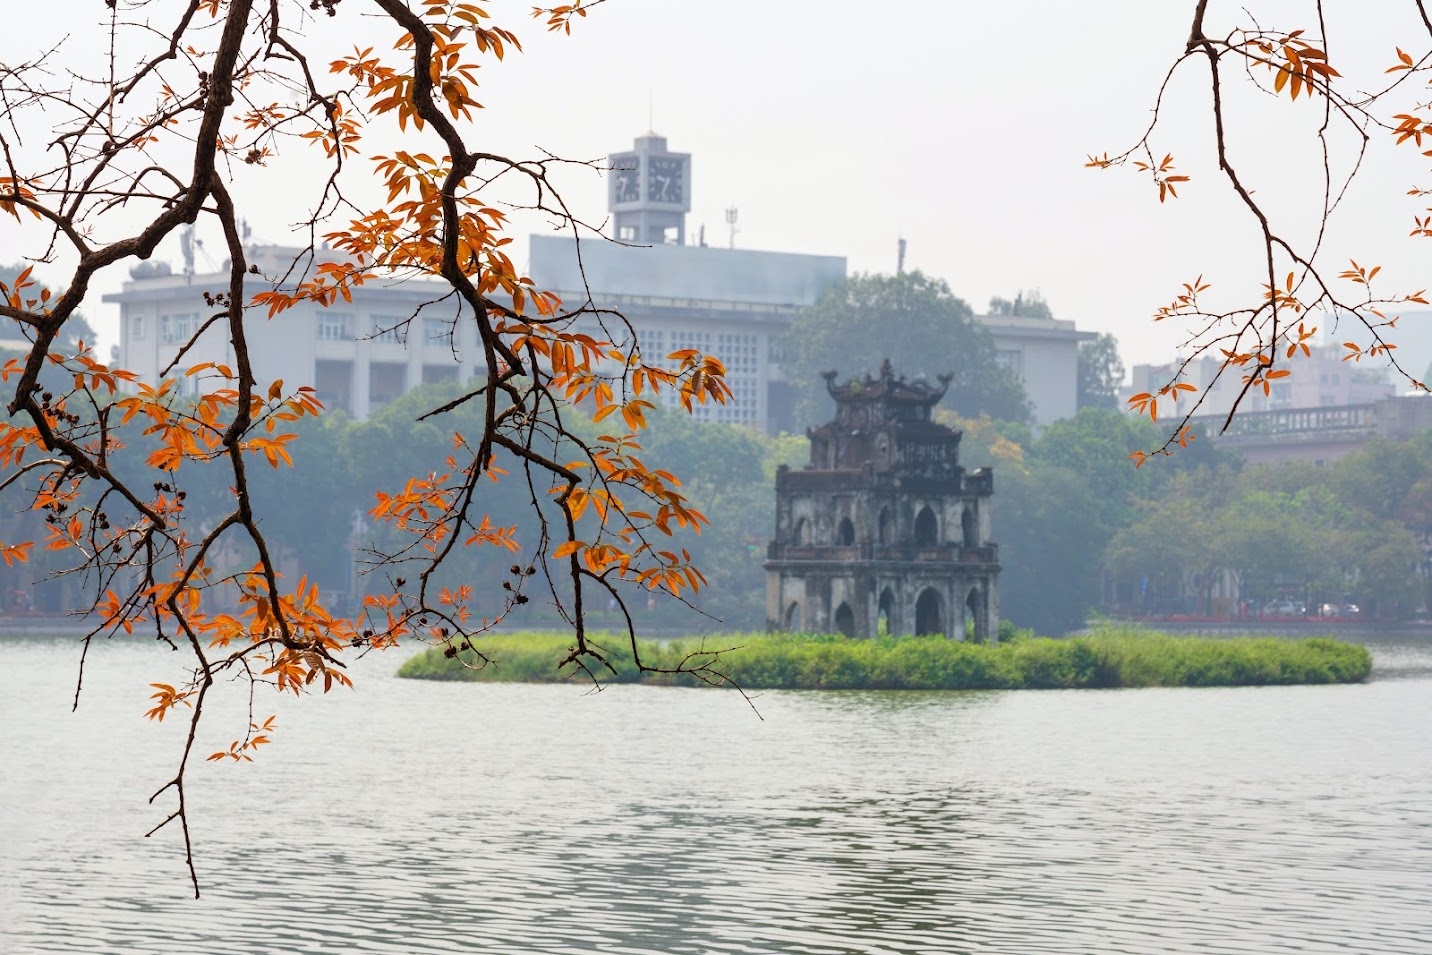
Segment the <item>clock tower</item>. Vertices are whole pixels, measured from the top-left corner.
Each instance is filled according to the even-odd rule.
[[[691,154],[669,152],[665,137],[649,132],[636,138],[632,151],[610,154],[609,159],[609,209],[613,215],[614,237],[620,241],[644,245],[685,244],[685,214],[690,211]]]

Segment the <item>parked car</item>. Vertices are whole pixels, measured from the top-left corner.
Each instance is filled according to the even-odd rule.
[[[1299,606],[1290,600],[1282,599],[1276,599],[1268,602],[1263,609],[1263,614],[1279,616],[1294,616],[1302,614]]]

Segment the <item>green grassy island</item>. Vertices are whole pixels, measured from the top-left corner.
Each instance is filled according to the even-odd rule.
[[[665,668],[708,664],[718,675],[705,681],[685,673],[638,673],[625,639],[614,635],[596,638],[616,671],[597,674],[602,681],[684,686],[719,685],[724,673],[746,690],[767,689],[1026,689],[1315,684],[1358,682],[1369,676],[1372,658],[1364,646],[1326,638],[1304,639],[1174,636],[1131,627],[1108,627],[1086,636],[1052,640],[1020,632],[992,646],[934,637],[886,637],[864,640],[827,635],[741,634],[639,643],[644,663]],[[432,648],[406,661],[398,676],[417,679],[544,683],[591,679],[574,666],[555,667],[572,643],[570,636],[548,633],[485,637],[478,644],[492,662],[479,668],[470,649],[449,657],[443,647]]]

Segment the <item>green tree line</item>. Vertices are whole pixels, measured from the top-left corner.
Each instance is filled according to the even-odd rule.
[[[864,353],[849,344],[860,337],[903,348],[901,369],[933,376],[952,352],[964,356],[938,415],[964,432],[961,461],[969,468],[995,466],[993,536],[1001,548],[1001,614],[1018,626],[1053,634],[1081,627],[1090,613],[1223,615],[1289,602],[1307,609],[1354,604],[1366,615],[1401,619],[1428,607],[1424,546],[1432,532],[1432,434],[1406,444],[1381,442],[1323,469],[1307,465],[1247,466],[1200,437],[1175,455],[1134,468],[1129,452],[1160,443],[1156,424],[1108,409],[1123,372],[1112,337],[1089,342],[1081,356],[1081,397],[1088,399],[1076,416],[1033,433],[1025,422],[1028,406],[1019,383],[996,364],[988,335],[943,282],[914,273],[898,276],[857,276],[795,322],[790,342],[805,341],[788,372],[811,424],[825,419],[816,408],[825,397],[821,371]],[[323,590],[344,592],[352,605],[362,593],[384,591],[404,571],[401,564],[383,567],[381,580],[367,573],[369,548],[396,543],[367,517],[374,487],[395,493],[411,473],[442,473],[448,466],[452,430],[478,429],[475,409],[460,404],[443,427],[418,419],[425,410],[456,396],[455,385],[437,385],[407,394],[360,423],[338,413],[299,423],[291,469],[252,468],[253,494],[284,565],[303,568]],[[805,466],[809,450],[804,436],[768,437],[742,427],[702,423],[658,411],[641,437],[643,461],[683,476],[690,501],[711,521],[702,534],[683,542],[710,582],[696,613],[661,595],[633,604],[647,626],[687,629],[755,629],[764,626],[764,558],[774,524],[774,474],[778,465]],[[481,612],[485,594],[496,612],[517,568],[537,564],[534,517],[515,534],[521,549],[457,548],[442,573],[447,586],[471,586]],[[0,569],[5,606],[14,610],[18,590],[36,610],[72,609],[79,594],[74,579],[33,586],[56,568],[39,547],[31,564]],[[221,518],[233,495],[204,469],[182,468],[171,483],[192,516]],[[547,490],[506,481],[484,485],[477,505],[487,514],[528,515],[532,496],[544,507]],[[44,514],[12,510],[0,517],[7,538],[45,540]],[[524,626],[557,625],[540,599],[522,607]],[[154,443],[138,419],[119,432],[130,447]],[[253,562],[253,554],[221,554],[234,569]],[[599,624],[608,605],[591,609]],[[590,439],[606,428],[589,424]]]

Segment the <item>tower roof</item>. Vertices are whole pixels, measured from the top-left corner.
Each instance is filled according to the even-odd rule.
[[[878,402],[885,405],[930,408],[943,398],[953,377],[951,373],[938,376],[938,385],[933,385],[924,379],[908,380],[903,376],[895,376],[890,360],[886,358],[882,363],[877,378],[867,374],[862,378],[851,378],[843,384],[836,384],[838,372],[833,370],[823,373],[828,392],[839,407],[845,404]],[[893,419],[913,417],[899,412],[889,415]]]

